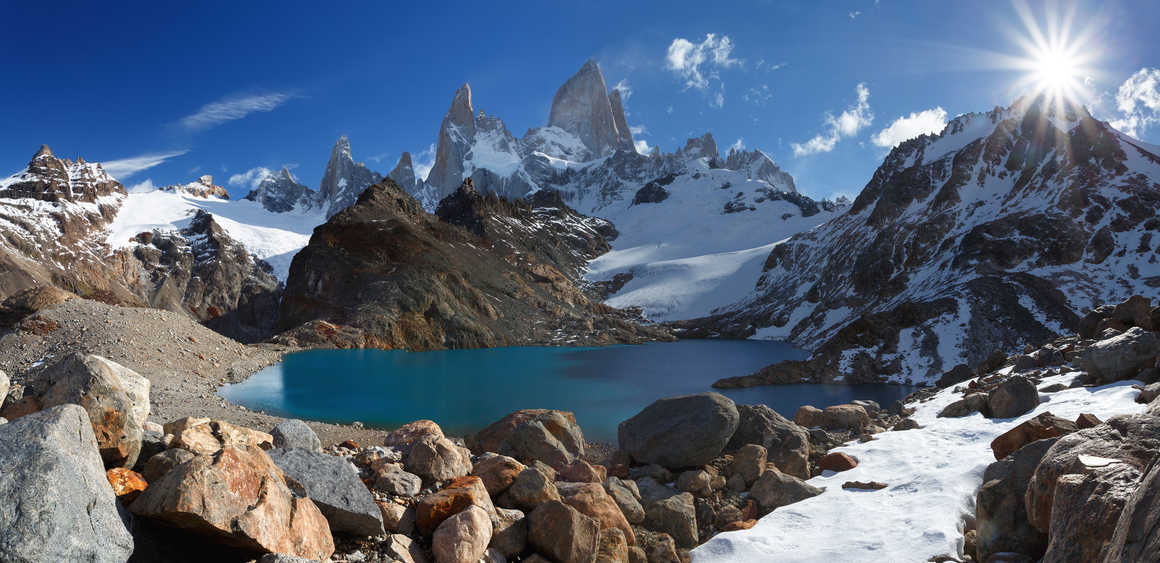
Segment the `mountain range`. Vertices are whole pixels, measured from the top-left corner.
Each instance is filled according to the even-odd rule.
[[[815,201],[797,191],[794,179],[761,150],[731,150],[723,157],[709,132],[669,152],[638,154],[619,90],[609,89],[596,62],[588,61],[555,92],[546,124],[515,138],[500,118],[476,110],[468,83],[455,90],[437,133],[434,166],[421,179],[408,152],[386,176],[354,160],[349,138],[337,139],[317,191],[299,182],[287,169],[263,172],[243,199],[235,200],[209,176],[145,193],[129,193],[97,163],[58,158],[43,146],[24,169],[0,181],[0,299],[48,285],[104,301],[181,311],[232,337],[248,341],[272,339],[309,346],[359,346],[420,349],[510,345],[633,342],[672,336],[784,339],[810,351],[811,358],[721,380],[720,387],[803,381],[930,383],[957,366],[978,367],[995,351],[1040,344],[1074,328],[1092,307],[1156,289],[1160,279],[1152,233],[1160,228],[1154,212],[1160,196],[1158,149],[1121,134],[1077,105],[1034,98],[953,119],[941,133],[914,138],[895,146],[854,201]]]

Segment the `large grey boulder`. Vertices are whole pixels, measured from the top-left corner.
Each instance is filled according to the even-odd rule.
[[[706,464],[721,453],[739,426],[739,413],[733,401],[719,393],[705,393],[660,399],[619,425],[618,436],[620,449],[629,453],[639,463],[656,463],[669,468],[693,467]]]
[[[821,494],[824,489],[813,486],[795,477],[771,468],[764,473],[753,485],[749,490],[750,497],[757,501],[763,513],[767,513],[777,508],[798,502]]]
[[[358,470],[349,462],[341,458],[301,449],[273,449],[268,452],[274,463],[290,478],[302,485],[310,498],[318,507],[327,520],[332,531],[367,536],[384,534],[382,514],[371,493],[360,480]]]
[[[420,477],[425,485],[449,480],[468,475],[472,469],[470,451],[463,447],[457,445],[446,437],[428,437],[411,444],[405,463],[405,470]]]
[[[1051,438],[1033,442],[1017,450],[1014,454],[988,466],[984,473],[982,486],[977,495],[976,509],[977,531],[977,561],[987,561],[992,554],[1005,552],[1016,553],[1038,560],[1043,554],[1047,545],[1047,535],[1031,526],[1027,519],[1024,498],[1031,477],[1042,458],[1058,438]]]
[[[1128,563],[1145,560],[1160,553],[1160,464],[1156,464],[1150,470],[1128,500],[1117,522],[1115,530],[1105,550],[1105,563]]]
[[[694,499],[692,494],[685,492],[649,504],[646,510],[645,527],[652,530],[666,533],[673,537],[679,547],[694,548],[698,543],[698,531]]]
[[[1156,358],[1160,353],[1160,334],[1137,327],[1133,327],[1118,335],[1095,343],[1084,351],[1076,363],[1079,368],[1087,372],[1087,381],[1091,383],[1106,383],[1134,377],[1140,370],[1153,366]]]
[[[783,472],[805,479],[810,478],[808,465],[809,449],[809,434],[807,429],[787,419],[765,405],[736,405],[739,416],[739,423],[736,430],[726,446],[726,451],[738,450],[749,444],[760,445],[766,449],[768,461],[772,461]],[[751,481],[759,476],[760,471],[747,480]]]
[[[134,549],[134,542],[119,515],[114,495],[108,483],[88,414],[78,405],[62,405],[22,417],[0,427],[0,557],[0,561],[16,563],[50,561],[122,562],[128,560]]]
[[[1030,411],[1039,405],[1039,399],[1038,390],[1034,383],[1022,376],[1013,376],[1002,383],[988,394],[987,404],[989,416],[993,418],[1013,418]]]
[[[275,448],[288,449],[297,448],[320,453],[322,449],[321,441],[313,430],[304,422],[300,420],[294,419],[280,422],[271,430],[270,434],[273,438],[273,444]]]

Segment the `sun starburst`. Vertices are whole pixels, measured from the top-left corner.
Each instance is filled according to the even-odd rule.
[[[1096,26],[1093,20],[1082,28],[1076,28],[1076,5],[1048,4],[1038,19],[1025,2],[1018,1],[1014,5],[1023,28],[1013,31],[1012,35],[1023,54],[1009,58],[1010,66],[1022,73],[1016,84],[1016,90],[1036,97],[1043,96],[1055,104],[1090,102],[1095,97],[1089,85],[1097,71],[1095,64],[1099,57],[1099,46],[1092,40]]]

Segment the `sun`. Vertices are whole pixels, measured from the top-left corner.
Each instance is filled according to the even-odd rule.
[[[1037,89],[1059,95],[1066,94],[1079,88],[1080,82],[1078,67],[1075,61],[1065,53],[1053,51],[1048,51],[1038,55],[1034,63],[1036,68],[1034,75]]]
[[[1007,65],[1021,73],[1015,84],[1015,91],[1045,97],[1056,103],[1077,102],[1082,104],[1091,101],[1094,95],[1089,86],[1098,72],[1096,62],[1100,56],[1099,18],[1088,15],[1078,18],[1075,4],[1048,4],[1037,17],[1025,2],[1015,1],[1014,8],[1023,26],[1011,30],[1012,37],[1023,54],[1006,57]],[[1086,25],[1076,28],[1076,19],[1083,19]]]

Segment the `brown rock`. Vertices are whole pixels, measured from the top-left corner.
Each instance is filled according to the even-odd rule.
[[[648,563],[648,557],[645,551],[641,547],[635,546],[630,546],[628,549],[628,557],[629,563]]]
[[[1074,432],[1078,429],[1076,424],[1053,415],[1048,411],[1020,424],[994,439],[990,445],[997,460],[1002,459],[1025,445],[1037,440],[1056,437]]]
[[[821,427],[827,429],[845,429],[857,431],[863,428],[869,424],[869,416],[862,406],[849,404],[831,406],[821,410],[808,405],[800,407],[795,414],[794,423],[807,428],[814,427]]]
[[[1103,423],[1103,421],[1093,414],[1085,413],[1081,413],[1077,418],[1075,422],[1076,427],[1081,430],[1097,426]]]
[[[338,444],[339,447],[353,450],[357,450],[361,448],[360,443],[352,439],[348,439]]]
[[[159,480],[167,473],[176,466],[191,460],[197,455],[187,450],[178,448],[171,448],[152,456],[147,460],[144,468],[143,475],[147,482],[155,482]]]
[[[639,492],[635,487],[635,483],[631,481],[626,481],[616,477],[610,477],[603,483],[606,491],[620,509],[627,521],[633,524],[641,524],[645,518],[645,511],[640,503]]]
[[[529,467],[519,474],[516,479],[499,500],[500,505],[505,507],[514,508],[528,512],[540,504],[549,501],[561,499],[554,483],[540,470],[534,467]]]
[[[774,468],[766,471],[754,484],[750,489],[750,496],[759,503],[763,513],[821,494],[824,490],[813,486],[795,477],[782,473]]]
[[[513,457],[528,464],[533,460],[539,460],[558,470],[584,455],[584,441],[582,432],[571,412],[541,409],[526,409],[513,412],[481,431],[470,439],[469,445],[476,452],[490,451]]]
[[[197,454],[211,454],[228,446],[252,446],[268,449],[272,448],[273,438],[270,434],[234,425],[224,421],[192,417],[186,417],[163,425],[165,433],[173,435],[172,447],[182,448]]]
[[[749,529],[756,525],[757,521],[756,519],[752,519],[748,520],[740,520],[731,522],[722,527],[722,531],[728,532],[729,531],[736,531]]]
[[[849,470],[855,468],[858,464],[857,460],[851,456],[841,452],[831,452],[824,456],[819,462],[819,469],[824,470],[829,470],[839,472]]]
[[[615,528],[621,531],[628,545],[635,545],[635,535],[628,521],[618,506],[599,483],[558,483],[557,488],[563,502],[576,509],[582,513],[595,519],[600,525],[601,529]]]
[[[595,483],[602,483],[607,477],[607,469],[600,465],[593,465],[581,459],[578,459],[559,469],[557,473],[557,479],[565,481]]]
[[[986,410],[987,406],[987,393],[970,393],[963,398],[950,404],[945,407],[938,413],[937,417],[963,417],[978,412],[982,412]]]
[[[481,479],[474,476],[465,476],[455,480],[439,491],[425,497],[416,505],[416,522],[419,532],[425,535],[429,535],[438,527],[441,522],[471,506],[479,506],[488,514],[494,514],[495,508]]]
[[[525,514],[518,510],[513,509],[497,508],[492,538],[489,547],[497,550],[506,557],[513,557],[523,552],[527,544],[528,529]]]
[[[114,494],[121,500],[123,505],[127,506],[131,503],[146,489],[148,485],[144,478],[138,473],[128,469],[122,468],[113,468],[106,471],[106,475],[107,479],[113,490]]]
[[[629,559],[629,546],[622,531],[617,528],[605,528],[600,531],[599,538],[599,544],[596,556],[595,563],[628,563]]]
[[[445,438],[425,438],[412,444],[405,465],[407,471],[419,476],[426,485],[468,475],[472,469],[470,457],[470,452]]]
[[[648,563],[680,563],[681,561],[677,554],[676,543],[672,537],[665,533],[661,533],[656,535],[656,540],[649,545],[646,549]]]
[[[676,495],[650,503],[646,508],[646,525],[648,529],[666,533],[673,537],[677,545],[683,547],[695,547],[699,542],[694,499],[690,493],[681,493]]]
[[[540,504],[529,516],[529,542],[536,551],[544,554],[559,563],[588,563],[594,558],[598,550],[600,527],[596,520],[559,501],[550,501]]]
[[[680,473],[677,479],[677,488],[682,491],[688,492],[701,497],[708,496],[712,491],[711,482],[713,477],[707,471],[698,469],[699,470],[691,470]]]
[[[767,450],[762,446],[754,444],[750,444],[740,448],[734,456],[733,469],[734,473],[741,476],[744,480],[746,485],[752,484],[764,472],[767,459]]]
[[[527,467],[518,461],[510,457],[492,453],[487,453],[480,456],[474,464],[471,474],[481,478],[489,494],[496,497],[506,490],[514,482],[517,477]]]
[[[129,507],[134,514],[164,521],[173,526],[213,537],[219,541],[246,551],[283,553],[318,560],[327,560],[335,549],[327,521],[311,500],[294,491],[268,455],[261,448],[230,445],[213,454],[203,454],[173,469],[158,482],[151,485]]]
[[[432,548],[436,563],[477,563],[487,550],[492,533],[492,525],[490,516],[484,509],[473,505],[449,517],[439,524],[433,535]]]
[[[881,490],[888,486],[886,483],[874,481],[845,481],[841,488],[845,489]]]
[[[384,441],[384,445],[390,447],[406,447],[417,441],[428,438],[435,439],[439,439],[445,437],[440,427],[434,421],[428,420],[417,420],[404,425],[388,434]]]

